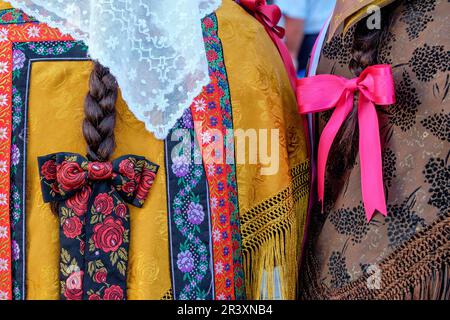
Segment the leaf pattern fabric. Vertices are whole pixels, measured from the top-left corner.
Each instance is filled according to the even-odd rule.
[[[397,102],[383,110],[379,107],[380,130],[383,158],[384,187],[387,200],[387,218],[377,215],[370,223],[365,220],[361,204],[360,164],[357,160],[336,200],[325,204],[324,214],[320,214],[320,206],[316,205],[312,215],[304,269],[301,277],[302,295],[305,299],[379,299],[385,298],[406,299],[444,298],[450,295],[447,285],[440,285],[435,279],[442,277],[442,284],[449,280],[445,273],[450,263],[447,256],[440,258],[440,252],[449,246],[446,234],[432,233],[442,225],[448,228],[450,203],[449,186],[450,177],[448,128],[450,76],[449,72],[450,38],[445,27],[450,11],[450,3],[446,1],[396,0],[385,8],[392,11],[392,23],[380,43],[377,62],[392,64]],[[338,32],[329,36],[330,40],[323,48],[317,74],[334,74],[348,78],[354,77],[349,67],[355,30],[354,25],[345,32]],[[383,284],[379,290],[367,290],[367,279],[374,275],[376,270],[380,270]],[[419,259],[424,251],[416,244],[431,239],[436,245],[426,252],[426,262]],[[324,112],[319,118],[319,133],[330,119]],[[403,266],[410,266],[409,271],[393,276]],[[426,291],[432,286],[439,286],[442,290]]]

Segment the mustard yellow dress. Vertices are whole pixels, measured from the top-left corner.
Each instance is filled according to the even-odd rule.
[[[225,0],[214,16],[223,51],[232,109],[233,129],[279,129],[279,166],[275,174],[265,176],[260,172],[265,166],[260,160],[255,164],[237,164],[236,169],[242,256],[243,263],[245,295],[246,299],[272,298],[295,299],[297,295],[297,276],[309,195],[309,163],[305,136],[302,121],[296,110],[296,99],[278,51],[262,25],[232,0]],[[25,279],[26,299],[58,299],[60,294],[59,271],[59,220],[43,202],[37,160],[38,156],[64,151],[85,154],[86,145],[81,132],[81,126],[84,116],[84,98],[88,90],[88,80],[93,65],[89,60],[34,60],[29,72],[28,95],[26,174],[26,274]],[[116,147],[114,158],[127,154],[141,155],[161,166],[149,196],[142,209],[131,208],[131,235],[127,286],[128,299],[173,299],[169,241],[170,237],[168,216],[167,181],[165,142],[157,139],[134,116],[120,97],[117,104]],[[1,9],[9,9],[9,4],[0,1]]]

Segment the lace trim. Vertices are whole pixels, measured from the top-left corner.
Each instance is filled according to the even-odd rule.
[[[305,276],[302,281],[307,289],[303,294],[304,299],[336,299],[340,300],[349,299],[367,299],[394,300],[410,298],[431,299],[441,299],[450,296],[450,282],[448,270],[450,265],[450,220],[449,213],[447,213],[401,246],[382,262],[379,266],[382,278],[381,289],[369,289],[367,284],[370,275],[366,275],[347,286],[334,290],[329,289],[319,282],[315,270],[319,270],[317,262],[311,251],[308,257],[309,262],[306,267]]]
[[[272,197],[263,201],[248,211],[241,214],[241,227],[244,265],[247,293],[248,299],[259,299],[264,271],[268,274],[266,282],[269,298],[274,296],[274,281],[273,276],[275,267],[280,267],[281,288],[283,299],[296,299],[298,264],[302,236],[304,230],[308,195],[309,191],[309,160],[291,169],[292,182],[288,187]]]
[[[154,134],[157,139],[165,139],[169,131],[190,105],[194,98],[199,95],[203,87],[209,84],[209,77],[206,58],[206,54],[201,54],[200,50],[204,50],[202,44],[195,44],[197,51],[193,50],[187,55],[181,44],[171,41],[174,50],[185,53],[178,58],[186,58],[187,64],[179,73],[176,79],[164,81],[169,83],[155,88],[150,85],[145,89],[148,99],[142,99],[142,92],[137,92],[137,85],[144,91],[141,87],[141,83],[130,83],[129,77],[127,73],[131,67],[125,68],[109,56],[108,50],[96,48],[89,49],[89,56],[111,69],[111,73],[116,77],[122,89],[122,95],[130,109],[139,120],[145,123],[146,129]],[[64,34],[69,34],[76,40],[84,41],[90,47],[90,34],[80,26],[72,24],[64,19],[68,14],[57,10],[47,12],[46,5],[32,0],[10,0],[9,2],[15,7],[20,9],[41,22],[48,24],[50,27],[59,29]],[[223,0],[198,0],[196,3],[199,9],[198,20],[217,10],[220,6]],[[153,50],[162,50],[162,44],[155,43]],[[170,60],[170,53],[167,53],[166,60]],[[108,42],[103,38],[102,46]],[[176,27],[171,23],[170,28],[174,29]],[[147,67],[141,64],[140,69]],[[161,73],[168,72],[167,68]],[[156,64],[157,60],[152,62]]]

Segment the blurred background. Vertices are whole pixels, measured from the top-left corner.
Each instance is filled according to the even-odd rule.
[[[298,72],[298,77],[304,77],[306,72],[306,68],[308,60],[316,39],[323,26],[332,13],[336,2],[335,0],[269,0],[268,3],[275,4],[279,6],[283,14],[283,18],[281,24],[286,30],[285,41]]]

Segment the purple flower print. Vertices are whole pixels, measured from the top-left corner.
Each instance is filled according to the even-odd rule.
[[[14,239],[12,242],[12,257],[13,261],[18,261],[20,257],[20,249],[18,244]]]
[[[205,214],[202,205],[197,203],[191,202],[188,207],[187,213],[189,222],[195,225],[199,225],[203,222]]]
[[[173,159],[172,170],[174,174],[178,177],[184,177],[190,172],[190,168],[189,161],[185,158],[187,157],[179,156],[181,157],[176,157]]]
[[[20,151],[18,147],[17,147],[14,143],[11,148],[11,161],[13,165],[13,166],[17,166],[20,160]]]
[[[13,49],[13,71],[19,70],[23,68],[26,60],[25,54],[20,50],[15,49],[14,51]]]
[[[182,117],[183,127],[187,129],[193,129],[193,119],[190,111],[189,109],[185,111]]]
[[[177,256],[177,265],[179,270],[184,273],[188,273],[192,271],[194,268],[194,259],[192,253],[188,250],[186,251],[180,252]]]

